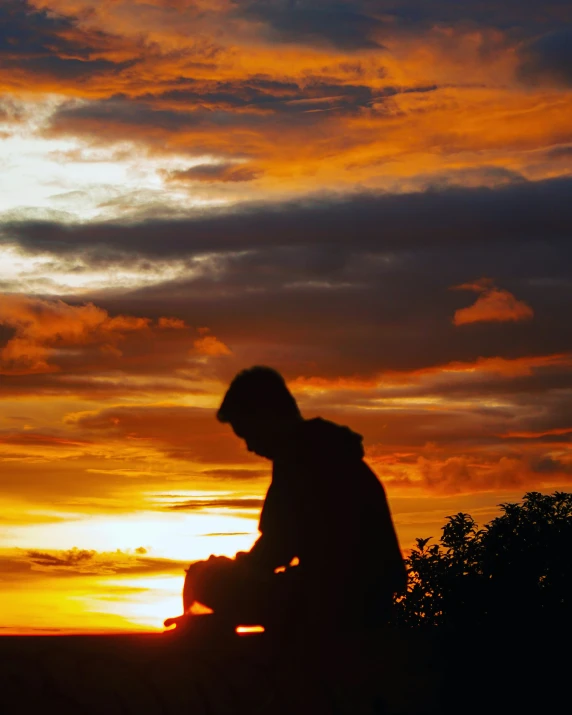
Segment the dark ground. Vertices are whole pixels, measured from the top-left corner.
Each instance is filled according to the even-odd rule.
[[[316,715],[360,715],[439,712],[434,707],[436,674],[431,670],[436,664],[418,648],[389,632],[358,640],[333,638],[329,643],[279,646],[266,634],[239,637],[229,633],[214,633],[207,628],[184,638],[173,633],[87,636],[7,636],[0,638],[0,714],[19,715],[55,712],[59,715],[172,715],[183,713],[190,715],[233,715],[238,713]]]
[[[531,635],[503,633],[426,634],[394,631],[378,632],[362,639],[334,638],[328,643],[279,646],[265,634],[239,637],[229,633],[216,633],[209,627],[184,638],[173,633],[87,636],[7,636],[0,638],[0,714],[7,715],[54,713],[61,715],[176,715],[294,714],[331,715],[400,715],[560,713],[569,711],[570,640],[561,633]]]

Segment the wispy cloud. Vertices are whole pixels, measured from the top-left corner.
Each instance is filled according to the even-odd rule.
[[[130,553],[118,550],[110,553],[74,548],[64,551],[49,551],[12,549],[0,552],[0,579],[11,578],[24,578],[37,581],[47,576],[70,577],[125,575],[137,576],[180,573],[187,567],[189,563],[163,558],[154,558],[135,551]]]

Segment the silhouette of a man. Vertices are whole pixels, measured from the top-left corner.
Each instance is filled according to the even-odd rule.
[[[215,557],[193,564],[187,572],[183,595],[185,614],[195,601],[207,606],[231,624],[259,624],[267,628],[290,628],[294,625],[315,628],[368,627],[389,619],[394,594],[405,588],[406,578],[404,566],[383,486],[363,460],[362,437],[349,429],[320,418],[305,420],[280,374],[270,368],[257,366],[240,372],[233,380],[217,413],[218,420],[231,426],[236,435],[244,440],[249,451],[273,461],[272,481],[265,499],[259,523],[260,536],[250,551],[238,553],[234,559]],[[181,626],[184,618],[166,620]]]

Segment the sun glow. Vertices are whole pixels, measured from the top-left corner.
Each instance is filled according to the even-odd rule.
[[[66,98],[53,97],[40,104],[23,105],[21,111],[27,120],[15,125],[0,125],[0,157],[3,172],[10,171],[10,181],[4,183],[0,195],[0,217],[3,221],[26,219],[54,219],[64,222],[122,218],[144,210],[150,202],[156,206],[155,215],[208,206],[216,206],[226,203],[225,198],[193,195],[176,183],[164,181],[167,173],[190,169],[196,165],[216,165],[219,160],[211,156],[155,156],[126,141],[116,142],[106,147],[94,147],[77,139],[51,138],[45,134],[51,118]]]
[[[85,593],[74,597],[85,611],[88,622],[90,613],[97,613],[102,618],[107,614],[111,616],[119,615],[135,629],[142,628],[153,630],[162,630],[164,620],[169,617],[180,615],[182,611],[182,593],[184,573],[180,575],[147,577],[139,578],[103,579],[102,583],[95,594]]]
[[[142,546],[156,557],[187,561],[206,558],[213,552],[222,555],[231,555],[240,550],[248,550],[256,537],[257,511],[246,517],[243,513],[235,517],[229,509],[219,510],[193,513],[171,512],[164,513],[150,512],[116,515],[79,515],[50,524],[29,524],[12,526],[0,533],[0,548],[10,548],[15,544],[24,549],[34,549],[41,543],[43,548],[60,550],[70,548],[70,544],[80,549],[94,549],[101,552],[132,551]]]
[[[256,537],[256,522],[251,518],[215,513],[201,514],[131,514],[120,517],[76,515],[75,520],[10,526],[0,537],[0,558],[12,565],[13,577],[0,584],[0,608],[3,613],[3,632],[41,632],[47,628],[57,631],[140,630],[161,629],[164,619],[180,614],[185,565],[196,560],[206,558],[212,553],[231,556],[240,550],[248,550]],[[42,515],[44,519],[55,518],[52,514]],[[10,549],[11,544],[18,544],[18,549]],[[76,545],[69,551],[69,543]]]

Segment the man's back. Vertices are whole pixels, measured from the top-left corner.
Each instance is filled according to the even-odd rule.
[[[291,436],[285,449],[274,461],[273,480],[267,495],[260,521],[261,537],[253,549],[253,555],[264,569],[287,566],[294,557],[298,557],[302,589],[313,589],[331,599],[333,589],[341,607],[372,598],[381,602],[404,588],[406,579],[404,567],[383,486],[363,460],[362,438],[347,428],[318,418],[301,422],[299,429]]]

